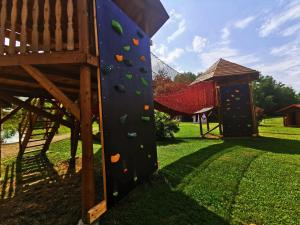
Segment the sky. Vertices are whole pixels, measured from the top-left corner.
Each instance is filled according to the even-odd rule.
[[[165,62],[176,69],[180,72],[189,71],[196,73],[203,72],[216,61],[221,58],[246,66],[259,71],[264,75],[272,75],[276,80],[288,85],[300,92],[300,0],[160,0],[171,17],[162,28],[157,32],[153,38],[152,52]]]

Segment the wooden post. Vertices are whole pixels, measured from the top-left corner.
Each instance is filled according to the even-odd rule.
[[[93,157],[93,147],[92,124],[92,104],[91,81],[91,67],[83,65],[80,69],[80,97],[81,119],[81,129],[82,151],[82,218],[85,223],[87,220],[87,214],[89,210],[95,205],[95,182],[94,178]]]
[[[2,123],[0,122],[0,178],[2,174],[1,170],[2,168],[2,133],[1,135],[2,129]],[[0,105],[0,120],[1,122],[2,116],[2,108]]]
[[[199,116],[199,120],[200,130],[200,134],[202,138],[203,136],[203,130],[202,123],[201,116]],[[200,114],[199,113],[199,115],[200,115]]]
[[[207,132],[211,131],[210,130],[209,121],[209,113],[206,118],[207,122]]]
[[[252,130],[253,134],[251,135],[255,136],[258,136],[259,133],[258,128],[258,124],[256,116],[255,107],[255,103],[253,97],[253,88],[252,83],[249,83],[249,89],[250,103],[250,107],[252,108],[250,108],[252,116],[252,124],[253,128]]]
[[[79,136],[80,128],[80,124],[74,117],[73,120],[73,126],[71,128],[71,161],[70,159],[71,165],[75,167],[75,161],[78,145]]]

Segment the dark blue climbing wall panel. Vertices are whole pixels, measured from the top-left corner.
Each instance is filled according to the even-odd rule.
[[[234,85],[221,87],[220,90],[222,118],[223,122],[223,132],[225,137],[251,137],[253,133],[253,122],[251,108],[250,96],[249,85],[247,84],[236,84]]]
[[[124,13],[110,0],[97,0],[97,21],[98,29],[101,75],[101,82],[103,117],[104,146],[107,173],[106,176],[107,181],[108,205],[110,206],[123,197],[137,185],[149,177],[157,168],[157,157],[155,139],[154,119],[152,85],[152,77],[150,55],[150,38]]]

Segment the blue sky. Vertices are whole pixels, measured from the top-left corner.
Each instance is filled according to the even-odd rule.
[[[169,20],[153,38],[153,42],[152,51],[165,62],[172,66],[180,72],[189,71],[196,73],[203,71],[220,58],[223,58],[244,65],[257,70],[261,72],[265,75],[272,75],[275,79],[284,83],[300,91],[300,0],[188,0],[161,0],[170,16]]]

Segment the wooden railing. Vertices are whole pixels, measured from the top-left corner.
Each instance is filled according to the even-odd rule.
[[[79,40],[80,35],[78,31],[78,21],[81,21],[83,15],[78,15],[84,11],[83,9],[77,10],[77,1],[87,1],[85,0],[6,0],[2,0],[0,3],[0,55],[8,55],[53,52],[78,50],[80,45]]]

